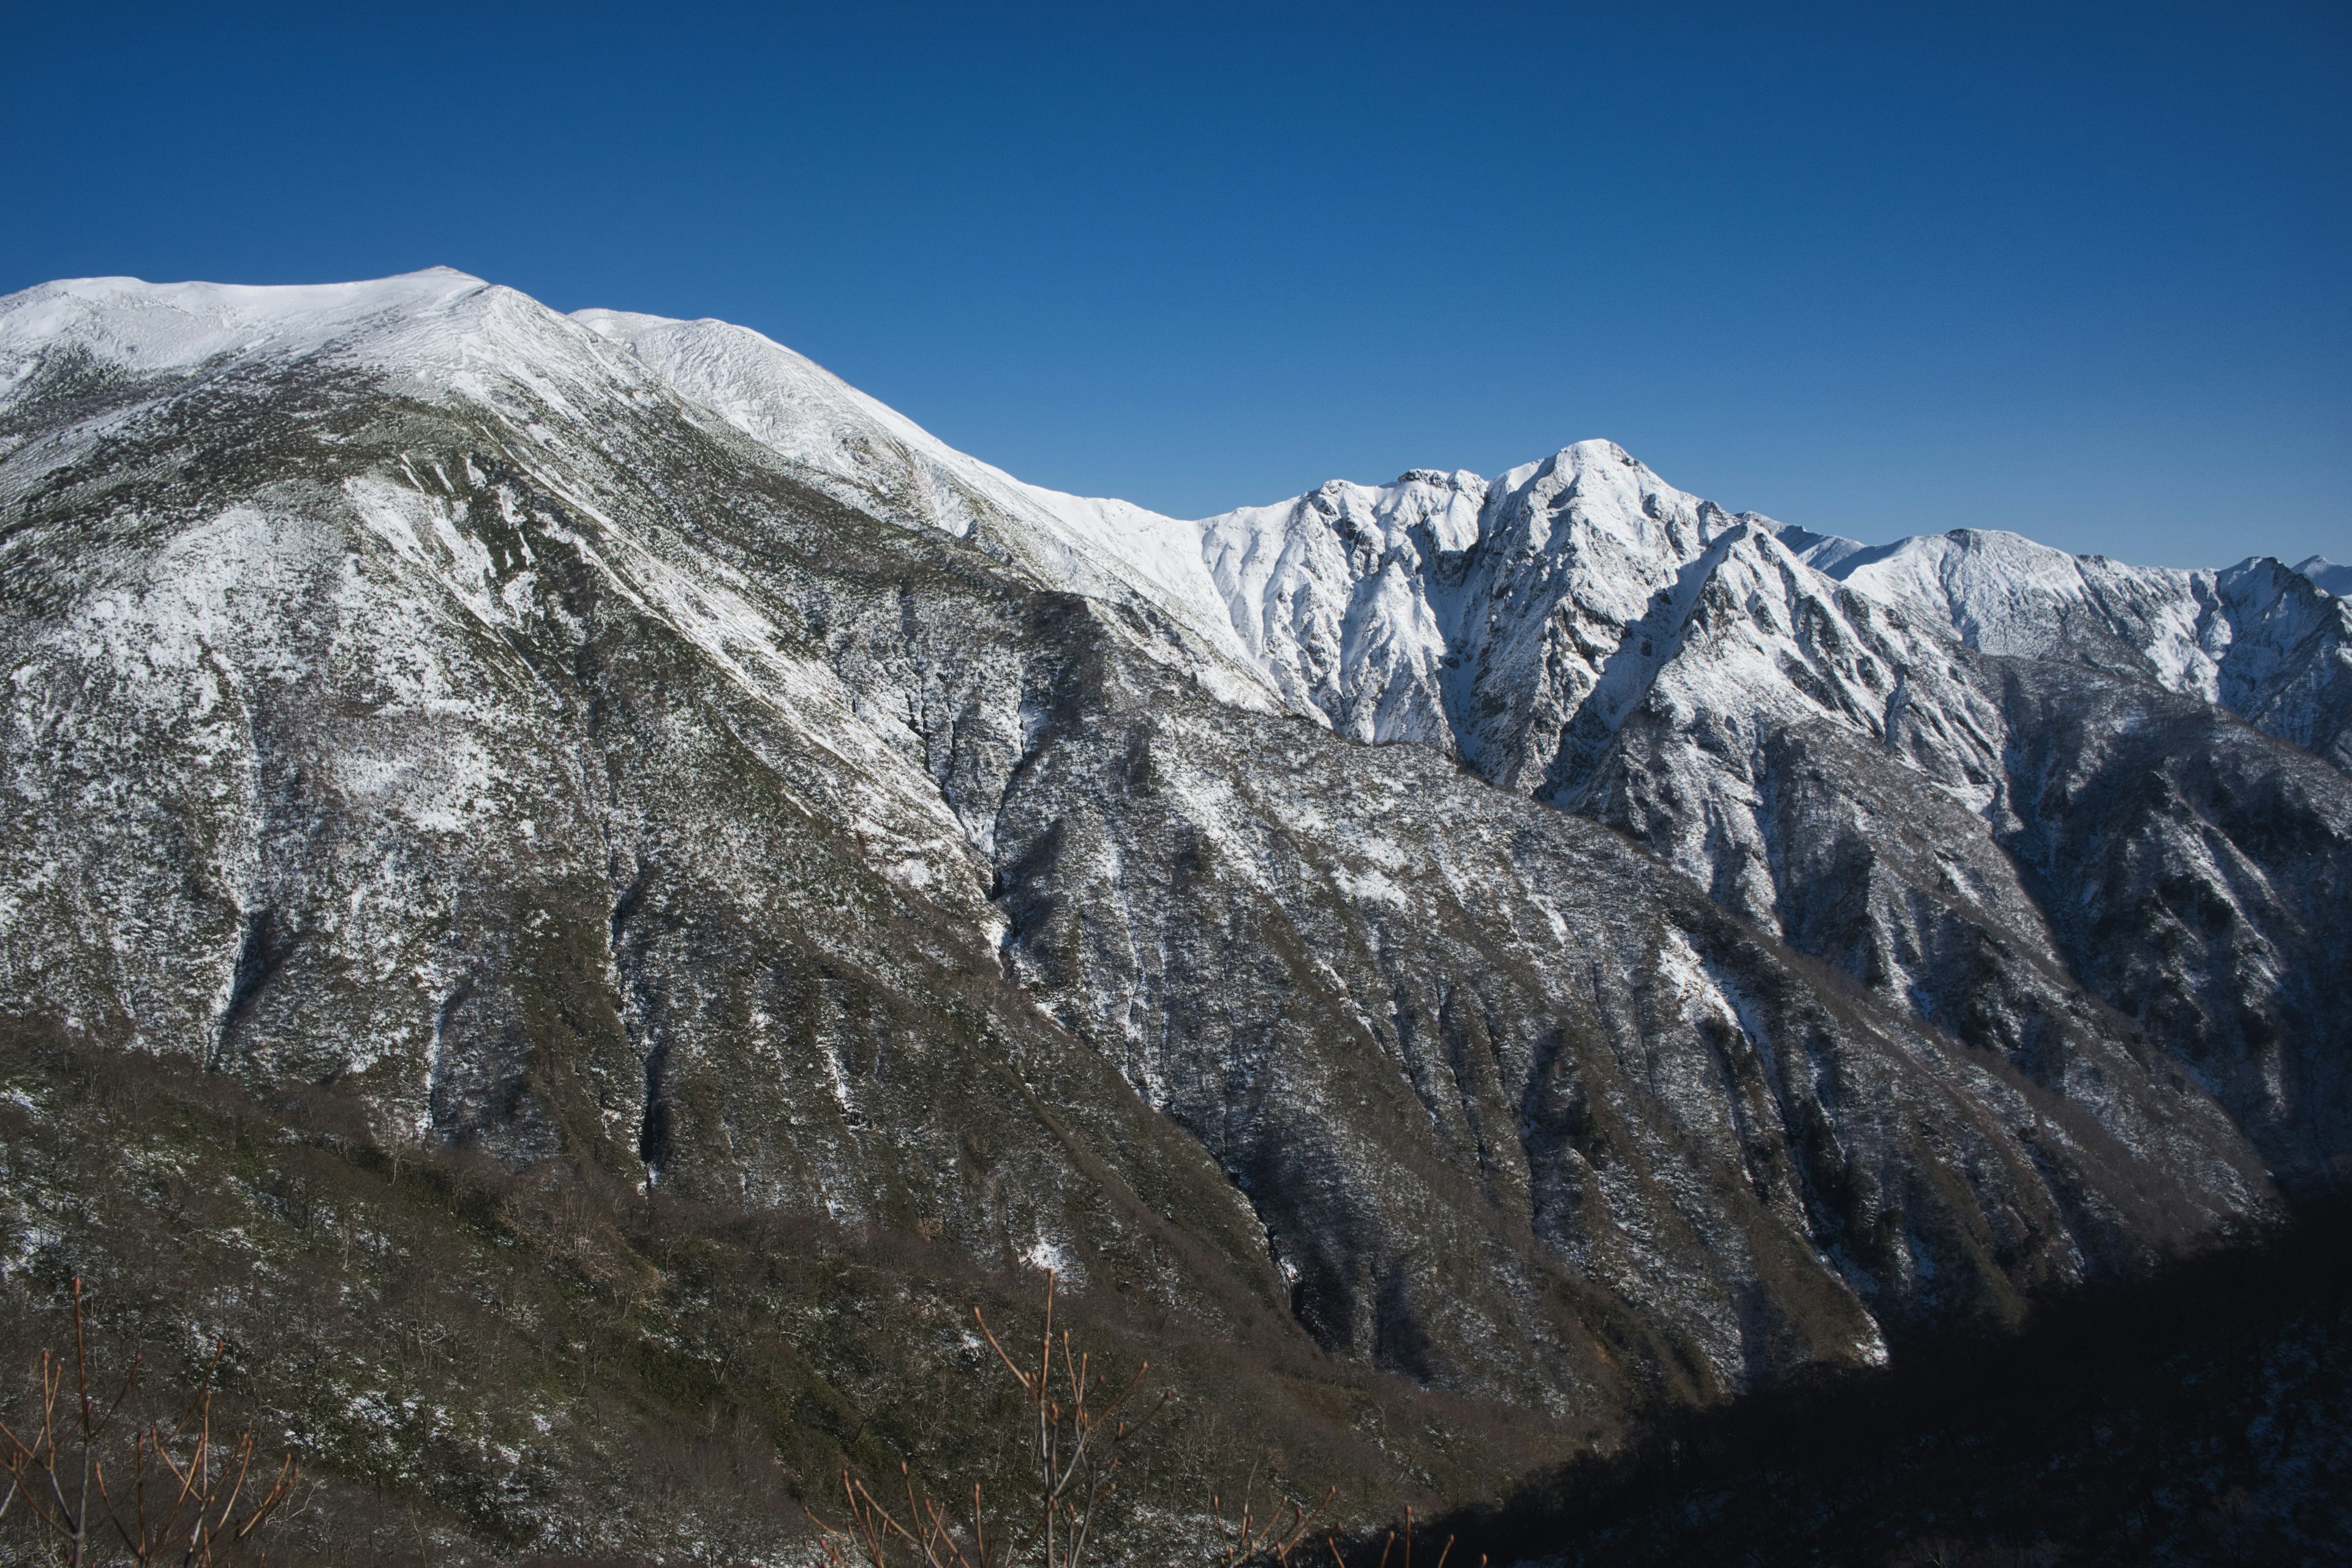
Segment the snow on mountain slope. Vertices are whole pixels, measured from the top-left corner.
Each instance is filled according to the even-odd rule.
[[[1588,811],[1650,843],[1729,908],[1769,928],[1778,929],[1783,901],[1773,877],[1770,754],[1777,736],[1805,728],[1832,729],[1914,773],[1970,816],[1987,810],[1998,795],[2000,722],[1997,712],[1943,654],[1934,635],[1847,592],[1806,567],[1765,527],[1745,522],[1721,535],[1629,633],[1567,730],[1544,795],[1565,807]]]
[[[1076,497],[1028,485],[947,446],[908,419],[757,331],[713,320],[684,321],[591,309],[572,317],[602,336],[627,347],[677,393],[710,409],[753,439],[831,482],[843,499],[887,518],[917,521],[1011,556],[1052,583],[1093,597],[1156,612],[1179,628],[1176,659],[1222,700],[1275,711],[1280,703],[1258,676],[1259,663],[1236,637],[1226,606],[1205,571],[1198,527],[1121,501]]]
[[[1249,651],[1293,704],[1320,712],[1339,731],[1363,742],[1412,741],[1454,750],[1444,686],[1458,594],[1461,557],[1477,541],[1487,483],[1475,474],[1415,470],[1383,487],[1334,481],[1290,501],[1222,514],[1200,522],[1202,553],[1234,628]]]
[[[2333,563],[2324,557],[2315,554],[2297,563],[2293,569],[2327,593],[2339,596],[2352,595],[2352,566]]]
[[[594,311],[569,321],[517,292],[446,268],[369,282],[292,289],[98,279],[44,284],[0,305],[0,398],[59,405],[68,392],[85,416],[16,433],[0,427],[0,457],[14,456],[9,483],[21,490],[85,455],[163,398],[200,384],[236,386],[306,365],[387,379],[434,402],[457,397],[509,411],[556,461],[583,458],[577,433],[614,399],[636,408],[665,398],[752,437],[804,479],[887,519],[967,536],[1057,584],[1121,608],[1114,631],[1185,670],[1222,700],[1269,711],[1282,702],[1237,639],[1199,555],[1197,529],[1117,501],[1086,500],[1027,487],[950,448],[791,352],[740,327]]]
[[[1995,654],[2068,659],[2146,676],[2172,689],[2221,704],[2267,731],[2352,769],[2352,607],[2278,562],[2256,557],[2225,569],[2199,571],[2133,567],[2100,556],[2077,556],[2000,531],[1962,530],[1870,549],[1805,534],[1805,552],[1815,564],[1864,594],[1948,625],[1969,645]]]
[[[603,475],[650,421],[671,441],[709,416],[670,395],[633,356],[513,291],[442,270],[371,284],[283,290],[106,281],[51,285],[0,300],[0,505],[56,510],[87,483],[140,463],[162,493],[229,492],[216,512],[135,507],[58,545],[48,526],[25,523],[0,540],[0,559],[22,589],[16,720],[48,741],[13,776],[16,836],[0,857],[0,950],[46,942],[42,910],[121,901],[100,915],[142,931],[192,897],[205,910],[203,936],[131,944],[105,984],[83,994],[70,969],[52,976],[72,1014],[123,1008],[147,1048],[209,1051],[252,934],[238,914],[271,907],[273,867],[245,829],[259,805],[254,718],[316,670],[347,670],[368,715],[315,725],[309,778],[375,831],[523,847],[589,811],[557,767],[515,744],[513,707],[544,688],[510,646],[538,627],[576,626],[581,588],[563,565],[503,535],[549,528],[597,588],[656,616],[722,680],[797,806],[856,834],[869,868],[893,885],[954,910],[983,941],[1000,925],[971,865],[968,832],[908,743],[903,717],[874,713],[808,646],[803,620],[769,581],[660,527],[618,527],[605,510]],[[360,1035],[394,1058],[459,978],[458,957],[393,941],[383,932],[435,909],[438,895],[404,867],[392,866],[304,949],[307,963],[342,969],[383,1016]],[[198,893],[154,884],[74,835],[53,812],[78,769],[108,753],[139,757],[142,795],[163,812],[226,820]],[[461,457],[404,450],[381,428],[357,446],[319,391],[419,399],[469,420],[481,446]],[[244,492],[236,449],[217,443],[266,406],[271,440],[314,442],[307,466],[276,455]],[[22,849],[47,838],[96,857],[89,866]],[[84,679],[103,679],[110,700],[95,718],[76,700]]]

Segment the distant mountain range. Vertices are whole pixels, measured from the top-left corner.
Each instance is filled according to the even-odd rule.
[[[1706,1403],[1819,1366],[1878,1363],[1893,1332],[2016,1315],[2034,1290],[2131,1274],[2208,1238],[2249,1235],[2352,1172],[2352,1014],[2334,994],[2352,913],[2352,568],[2257,559],[2204,573],[2130,567],[1979,530],[1866,547],[1686,495],[1610,441],[1584,440],[1495,478],[1424,469],[1192,521],[1021,484],[748,329],[591,310],[573,316],[440,268],[373,283],[277,289],[78,279],[0,299],[0,1012],[21,1040],[150,1053],[357,1121],[382,1147],[463,1148],[512,1171],[952,1249],[982,1275],[1050,1265],[1078,1288],[1209,1334],[1249,1321],[1331,1377],[1383,1374],[1570,1447],[1664,1403]],[[1368,1444],[1360,1508],[1442,1492],[1443,1421],[1381,1436],[1304,1382],[1265,1378],[1234,1409],[1244,1424],[1328,1422]],[[549,1383],[440,1466],[493,1489],[582,1462],[595,1398]],[[0,1192],[16,1278],[118,1267],[121,1240],[55,1182]],[[513,1505],[535,1550],[635,1551],[625,1518],[545,1500]],[[354,1453],[352,1408],[277,1413],[316,1455]],[[337,1287],[352,1314],[390,1310],[364,1268]],[[21,1103],[54,1131],[78,1114],[26,1078]],[[640,1258],[653,1296],[696,1286]]]

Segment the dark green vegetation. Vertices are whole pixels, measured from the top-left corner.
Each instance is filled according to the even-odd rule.
[[[442,1146],[385,1148],[331,1095],[298,1089],[256,1096],[223,1078],[109,1051],[68,1048],[12,1029],[0,1043],[0,1179],[16,1200],[0,1248],[32,1264],[8,1270],[0,1313],[0,1420],[21,1426],[39,1352],[70,1345],[68,1269],[89,1270],[93,1344],[104,1368],[143,1352],[152,1400],[194,1385],[222,1337],[220,1421],[304,1462],[305,1482],[272,1531],[274,1559],[359,1564],[565,1556],[761,1562],[804,1539],[803,1500],[822,1505],[841,1466],[891,1478],[902,1459],[940,1482],[1018,1495],[1020,1396],[971,1324],[976,1304],[1002,1331],[1034,1329],[1038,1276],[978,1267],[961,1248],[916,1234],[868,1233],[635,1194],[568,1162],[521,1172]],[[1149,1446],[1121,1471],[1130,1506],[1205,1515],[1211,1492],[1257,1484],[1338,1485],[1356,1499],[1458,1497],[1572,1436],[1325,1358],[1265,1300],[1197,1299],[1173,1314],[1114,1278],[1062,1310],[1097,1353],[1179,1392]],[[1132,1534],[1107,1510],[1114,1550]]]
[[[1898,1343],[1894,1369],[1864,1378],[1811,1379],[1717,1410],[1664,1415],[1622,1454],[1580,1462],[1520,1489],[1503,1509],[1467,1510],[1423,1526],[1426,1538],[1459,1533],[1463,1548],[1575,1568],[1936,1565],[1939,1568],[2063,1568],[2066,1565],[2330,1564],[2352,1544],[2352,1205],[2338,1198],[2306,1210],[2284,1234],[2170,1268],[2153,1280],[2074,1290],[2039,1304],[2017,1336],[1948,1334]]]

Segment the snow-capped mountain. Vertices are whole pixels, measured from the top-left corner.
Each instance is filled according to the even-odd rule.
[[[1789,530],[1786,536],[1810,563],[1874,597],[1948,625],[1970,646],[1999,654],[2062,658],[2149,677],[2168,688],[2221,704],[2269,732],[2352,769],[2352,606],[2337,596],[2339,571],[2315,557],[2294,569],[2269,558],[2251,558],[2226,569],[2196,572],[2128,566],[2100,556],[2076,557],[2005,531],[1970,530],[1906,539],[1881,548]]]
[[[299,1083],[391,1139],[446,1142],[719,1209],[941,1242],[977,1270],[1032,1259],[1213,1337],[1258,1333],[1538,1423],[1614,1422],[1648,1400],[1710,1398],[1811,1365],[1882,1359],[1887,1329],[2018,1312],[2022,1294],[2263,1222],[2352,1157],[2352,1023],[2326,984],[2352,931],[2352,780],[2343,769],[2344,605],[2283,565],[2147,574],[1982,533],[1869,549],[1716,507],[1595,439],[1494,478],[1425,470],[1192,521],[1023,485],[746,329],[594,310],[572,316],[441,269],[374,283],[285,290],[79,279],[0,299],[0,1016],[32,1037],[181,1057],[257,1088]],[[10,1194],[7,1234],[109,1245],[68,1203]],[[1348,1403],[1271,1378],[1248,1389],[1250,1419],[1319,1422]],[[467,1461],[500,1470],[549,1447],[519,1427]],[[1421,1435],[1387,1435],[1381,1464],[1436,1462]]]

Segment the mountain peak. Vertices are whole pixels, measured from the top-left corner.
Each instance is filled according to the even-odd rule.
[[[2352,596],[2352,565],[2337,564],[2320,555],[2315,554],[2294,565],[2293,570],[2311,581],[2324,591],[2340,597]]]
[[[1615,441],[1603,437],[1589,437],[1572,442],[1559,449],[1552,460],[1555,468],[1575,472],[1599,468],[1620,468],[1647,472],[1647,467]]]

